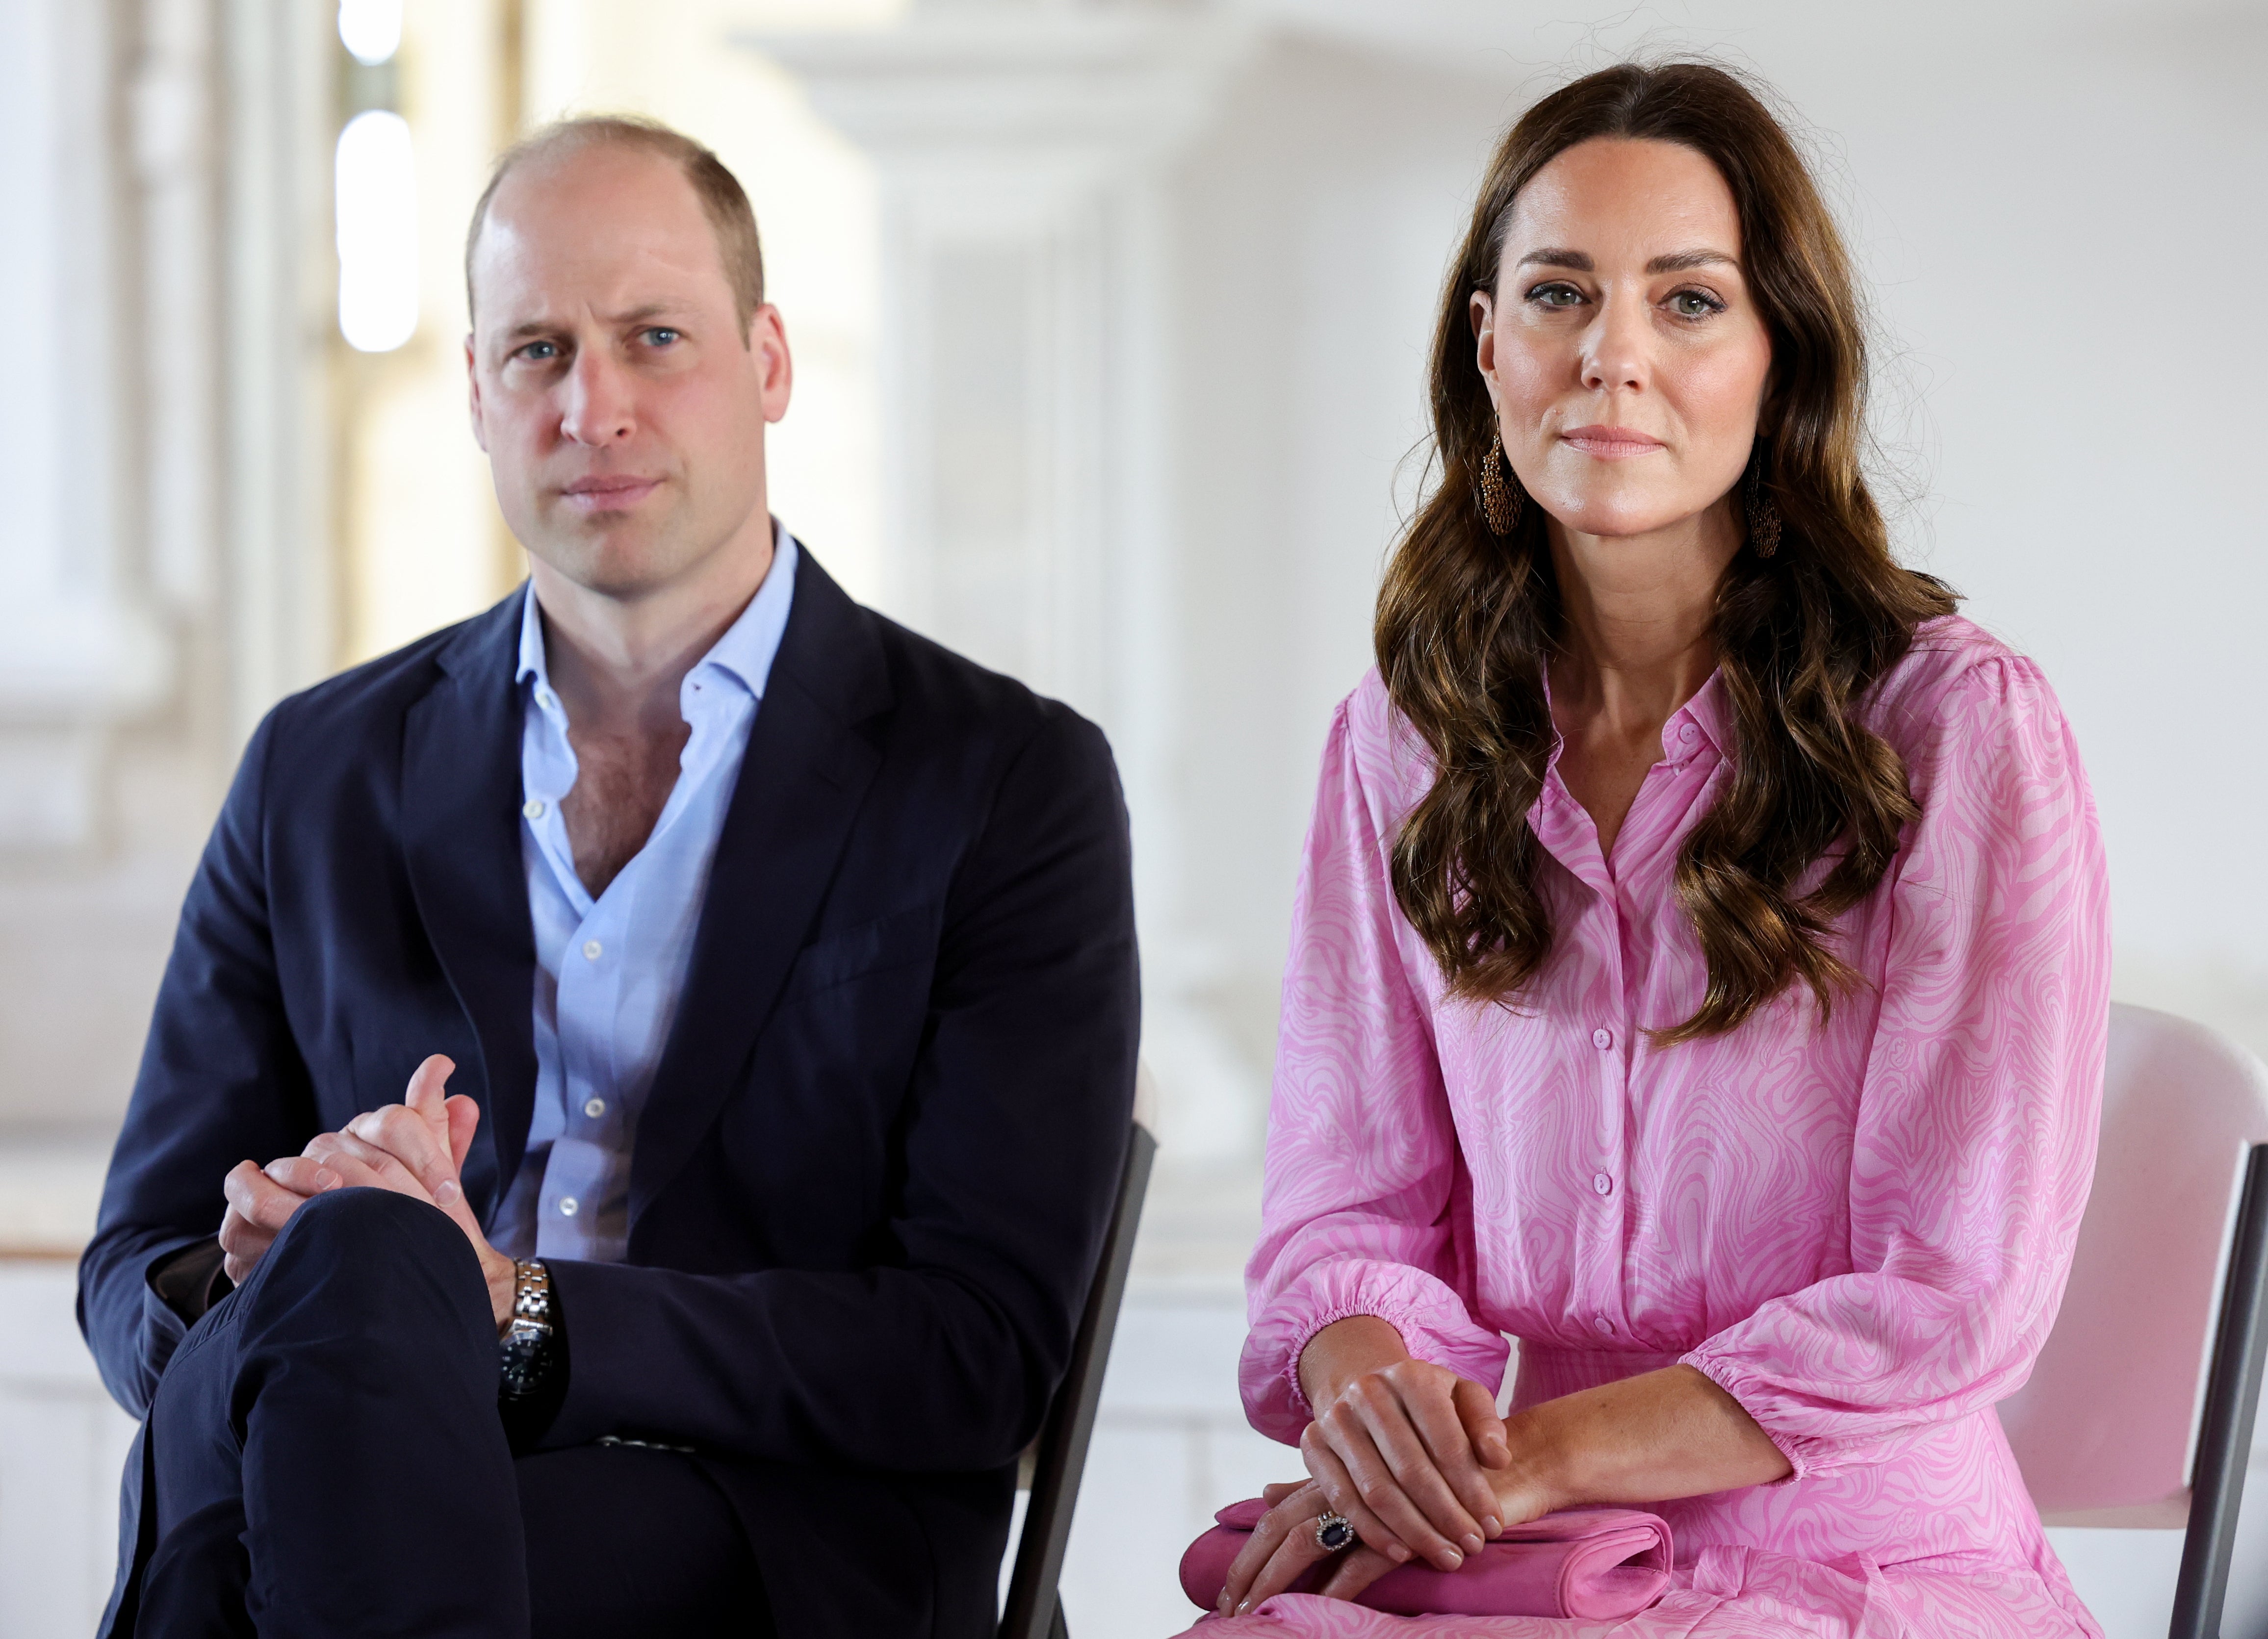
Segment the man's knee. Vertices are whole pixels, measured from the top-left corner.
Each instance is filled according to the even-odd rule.
[[[317,1290],[375,1313],[416,1306],[461,1309],[488,1325],[489,1303],[476,1254],[461,1230],[439,1209],[411,1196],[373,1187],[350,1187],[315,1195],[298,1208],[261,1260],[250,1283],[265,1290],[264,1308],[279,1299],[290,1304]]]

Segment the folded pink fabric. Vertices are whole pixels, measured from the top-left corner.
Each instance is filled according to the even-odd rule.
[[[1633,1615],[1653,1604],[1668,1588],[1672,1551],[1669,1526],[1657,1516],[1636,1510],[1601,1509],[1561,1511],[1507,1529],[1456,1572],[1444,1572],[1418,1562],[1402,1565],[1382,1576],[1355,1598],[1359,1605],[1396,1614],[1541,1616],[1616,1620]],[[1196,1540],[1185,1552],[1180,1569],[1182,1586],[1195,1604],[1209,1611],[1216,1607],[1232,1563],[1267,1510],[1265,1503],[1255,1497],[1219,1510],[1216,1526]],[[1331,1567],[1327,1560],[1304,1575],[1290,1591],[1307,1593],[1319,1587]]]

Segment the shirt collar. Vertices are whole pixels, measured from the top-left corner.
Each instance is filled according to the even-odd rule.
[[[1731,731],[1720,670],[1713,671],[1694,695],[1666,720],[1660,735],[1665,761],[1680,761],[1699,748],[1680,731],[1690,724],[1720,757],[1727,756]],[[1555,768],[1565,746],[1554,724],[1546,771]],[[1550,721],[1550,692],[1548,662],[1542,670],[1547,721]]]
[[[714,665],[735,677],[760,701],[783,636],[792,604],[799,548],[794,538],[774,519],[774,560],[758,590],[739,616],[693,669]],[[539,700],[550,692],[544,635],[539,606],[531,580],[524,599],[515,682],[534,680]]]

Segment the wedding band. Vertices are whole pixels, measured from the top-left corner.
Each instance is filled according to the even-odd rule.
[[[1355,1531],[1346,1518],[1335,1512],[1327,1512],[1317,1518],[1315,1525],[1315,1537],[1318,1546],[1328,1554],[1335,1554],[1353,1546],[1358,1540]]]

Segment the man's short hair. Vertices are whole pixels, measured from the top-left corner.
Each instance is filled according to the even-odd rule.
[[[570,118],[550,123],[514,143],[497,158],[491,176],[473,212],[466,242],[465,262],[468,316],[473,310],[472,261],[495,194],[508,175],[526,161],[555,158],[587,146],[635,150],[674,161],[693,188],[714,232],[725,273],[733,289],[743,340],[754,313],[764,300],[762,261],[757,225],[750,202],[736,177],[709,147],[658,121],[641,116],[616,114]]]

